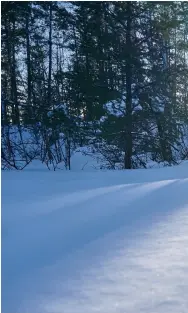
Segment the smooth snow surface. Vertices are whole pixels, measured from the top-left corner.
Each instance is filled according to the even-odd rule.
[[[2,313],[90,313],[94,312],[113,313],[188,313],[188,163],[176,167],[162,169],[88,173],[80,172],[47,172],[43,171],[2,172]]]

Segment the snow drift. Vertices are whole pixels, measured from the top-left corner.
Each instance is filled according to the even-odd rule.
[[[46,313],[115,312],[123,312],[136,313],[140,312],[167,313],[187,312],[188,302],[187,298],[188,288],[188,165],[185,161],[180,166],[162,169],[108,172],[61,172],[38,171],[2,172],[2,313],[37,313],[42,312]]]

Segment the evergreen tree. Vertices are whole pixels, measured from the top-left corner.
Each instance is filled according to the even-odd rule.
[[[107,161],[109,168],[115,168],[117,162],[124,168],[146,167],[148,159],[158,162],[175,163],[181,158],[187,157],[186,135],[188,137],[188,58],[188,2],[173,1],[169,2],[125,1],[113,2],[84,2],[29,1],[25,2],[15,1],[2,2],[2,140],[3,154],[5,163],[18,168],[17,159],[25,160],[26,165],[34,158],[39,158],[48,165],[51,163],[55,169],[57,164],[64,161],[67,168],[71,167],[70,161],[71,153],[77,146],[86,145],[92,146],[94,150],[100,152]],[[25,142],[24,131],[29,131],[33,146]],[[13,133],[17,133],[18,142],[11,137]]]

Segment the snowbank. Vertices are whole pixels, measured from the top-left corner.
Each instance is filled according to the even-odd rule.
[[[113,313],[127,312],[131,313],[142,312],[162,313],[166,312],[177,313],[181,309],[181,313],[187,313],[188,249],[188,199],[187,195],[188,185],[188,162],[183,162],[180,166],[168,168],[144,170],[95,172],[43,171],[2,172],[2,313],[29,313],[56,313],[69,312],[73,313],[90,312]]]

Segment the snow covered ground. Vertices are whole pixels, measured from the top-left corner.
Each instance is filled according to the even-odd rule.
[[[2,313],[90,313],[94,312],[109,313],[188,313],[188,163],[183,163],[177,167],[160,169],[107,172],[70,172],[60,171],[56,172],[44,171],[2,172]]]

